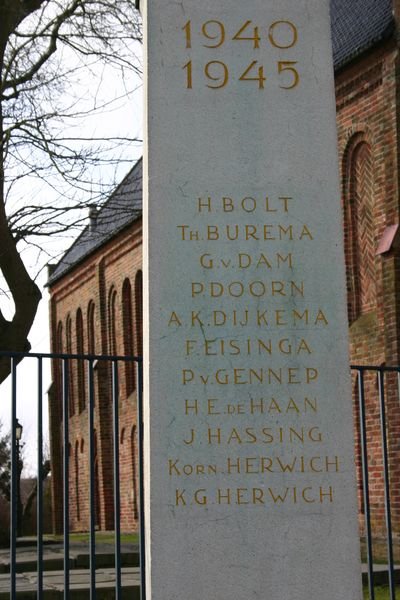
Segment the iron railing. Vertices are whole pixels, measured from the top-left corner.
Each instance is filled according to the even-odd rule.
[[[64,575],[63,588],[64,600],[69,600],[71,587],[70,574],[70,508],[69,504],[70,460],[69,452],[71,375],[77,372],[73,365],[79,360],[85,364],[87,405],[86,410],[89,458],[89,545],[90,599],[96,600],[96,534],[95,448],[94,429],[96,389],[95,372],[99,364],[105,364],[108,381],[106,387],[110,396],[112,408],[113,491],[115,574],[115,599],[122,600],[121,561],[121,516],[119,436],[120,422],[120,391],[121,385],[120,365],[129,362],[136,363],[136,380],[138,413],[136,419],[138,437],[139,528],[140,598],[145,600],[145,567],[143,481],[143,432],[142,391],[143,383],[142,362],[139,357],[32,353],[25,354],[0,352],[1,360],[10,360],[11,384],[10,392],[11,452],[10,526],[10,599],[15,600],[17,596],[17,566],[18,496],[19,460],[16,435],[18,375],[19,364],[22,359],[36,362],[37,398],[37,513],[36,517],[37,539],[37,599],[43,599],[44,554],[43,495],[42,469],[44,432],[43,427],[44,390],[43,367],[45,361],[51,361],[53,368],[53,380],[58,378],[59,393],[62,409],[60,420],[63,442],[62,470],[63,484],[63,541]],[[400,498],[400,490],[395,489],[397,479],[393,475],[399,463],[398,476],[400,481],[400,426],[399,396],[400,384],[400,367],[352,366],[354,381],[353,399],[355,412],[358,467],[358,483],[360,491],[360,513],[364,518],[364,526],[369,595],[370,600],[375,600],[376,573],[374,567],[374,542],[376,530],[382,527],[374,512],[381,508],[384,515],[385,538],[387,549],[387,575],[391,600],[395,600],[395,561],[393,547],[393,513],[391,502],[392,497]],[[400,501],[396,507],[395,531],[400,534]],[[392,418],[398,418],[398,428],[390,426]],[[374,484],[374,497],[371,503],[371,480]],[[381,482],[378,497],[375,484]]]
[[[17,422],[17,405],[18,365],[22,359],[36,361],[37,379],[37,511],[36,517],[37,537],[37,591],[36,595],[39,600],[44,597],[43,581],[44,567],[43,486],[42,476],[43,460],[43,364],[45,360],[51,361],[53,365],[57,363],[61,375],[59,379],[62,408],[62,417],[63,455],[62,459],[63,485],[63,544],[64,566],[63,596],[65,600],[70,599],[70,536],[69,491],[70,471],[69,440],[71,377],[73,366],[78,361],[83,361],[87,375],[86,389],[87,397],[87,426],[89,449],[89,533],[90,600],[96,600],[96,539],[95,506],[96,502],[95,475],[95,448],[94,429],[95,401],[95,384],[94,373],[99,364],[108,365],[109,385],[112,406],[113,434],[113,479],[115,596],[116,600],[122,600],[121,563],[120,488],[119,429],[119,396],[120,382],[119,365],[129,362],[136,364],[137,402],[139,513],[139,539],[140,599],[145,600],[144,512],[143,507],[143,460],[142,361],[139,357],[45,353],[14,353],[0,352],[0,359],[10,361],[11,383],[10,401],[11,443],[10,535],[10,599],[15,600],[17,596],[17,545],[19,494],[17,487],[20,473],[20,467],[15,426]]]
[[[400,429],[396,423],[400,416],[400,367],[376,366],[351,366],[352,371],[356,378],[354,391],[356,422],[358,426],[356,430],[358,441],[359,467],[358,480],[362,487],[362,511],[364,515],[364,521],[369,599],[375,600],[376,595],[375,591],[377,575],[374,565],[374,542],[384,535],[387,555],[387,570],[383,571],[389,587],[390,600],[395,600],[396,594],[395,566],[393,536],[393,527],[395,523],[398,535],[400,528],[398,509],[394,520],[391,499],[400,496],[400,491],[396,475],[400,468],[397,449],[400,441]],[[371,503],[371,476],[379,483],[374,485],[375,502]],[[385,530],[379,516],[374,518],[374,511],[379,512],[380,508],[384,510]],[[383,561],[380,555],[377,560]],[[379,574],[383,573],[380,567]]]

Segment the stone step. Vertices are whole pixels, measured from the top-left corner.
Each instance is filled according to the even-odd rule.
[[[44,549],[43,570],[48,571],[62,570],[64,563],[63,550],[61,548],[52,550]],[[17,573],[34,572],[37,570],[37,561],[35,553],[32,549],[27,552],[17,552],[16,567]],[[70,550],[69,557],[69,563],[70,569],[88,569],[90,565],[90,557],[88,551],[80,550]],[[96,568],[114,568],[114,552],[109,551],[96,551]],[[123,550],[121,553],[121,567],[139,567],[139,552],[136,550],[129,551]],[[10,573],[10,562],[9,553],[0,555],[0,574]]]
[[[374,578],[374,585],[387,585],[389,580],[388,565],[386,564],[373,564]],[[366,564],[362,564],[362,576],[363,584],[367,586],[368,580],[368,569]],[[396,583],[400,583],[400,565],[395,564],[394,569],[394,580]]]
[[[70,568],[70,600],[85,600],[90,599],[90,571],[86,568]],[[62,600],[64,593],[64,573],[62,569],[45,570],[43,577],[43,600]],[[97,566],[96,572],[96,600],[113,600],[115,596],[115,568]],[[33,568],[23,572],[18,572],[16,578],[17,596],[18,600],[37,600],[37,585],[36,562],[32,562]],[[140,568],[131,566],[121,568],[122,600],[140,600]],[[387,584],[388,578],[388,569],[386,564],[374,564],[374,571],[375,585]],[[10,600],[10,578],[9,573],[0,573],[0,600]],[[395,581],[400,583],[400,565],[395,565]],[[367,585],[367,566],[362,564],[363,583]],[[84,560],[88,558],[87,554],[83,554]],[[22,562],[17,566],[22,568]],[[53,559],[48,557],[49,561]]]
[[[43,600],[62,600],[64,593],[64,573],[62,569],[55,571],[45,571],[43,578]],[[90,572],[86,569],[75,569],[70,572],[70,600],[85,600],[90,598]],[[122,600],[140,600],[140,570],[135,567],[125,567],[121,569]],[[113,600],[115,596],[115,570],[110,568],[96,569],[96,600]],[[18,573],[16,579],[17,599],[22,600],[36,600],[37,594],[37,573]],[[10,574],[0,574],[0,600],[10,600]]]

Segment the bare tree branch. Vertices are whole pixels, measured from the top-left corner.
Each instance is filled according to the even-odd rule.
[[[132,132],[99,134],[95,129],[91,133],[88,124],[93,115],[102,115],[120,105],[122,97],[138,87],[132,78],[142,70],[136,55],[141,36],[140,23],[133,0],[0,0],[0,273],[5,280],[15,306],[14,316],[8,321],[0,311],[0,350],[22,350],[29,349],[28,336],[41,295],[35,281],[35,273],[29,273],[20,252],[28,243],[43,253],[41,240],[50,235],[69,235],[84,225],[84,210],[92,201],[102,202],[109,193],[112,181],[103,182],[101,168],[106,165],[116,167],[126,161],[134,161],[133,146],[138,142]],[[118,92],[105,95],[106,81],[111,69],[118,71]],[[9,374],[9,362],[0,360],[0,383]]]

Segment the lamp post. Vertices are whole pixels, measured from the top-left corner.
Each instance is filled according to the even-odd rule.
[[[16,418],[15,427],[16,448],[17,468],[17,537],[20,537],[22,533],[22,511],[21,492],[21,488],[20,484],[21,480],[22,462],[20,454],[21,448],[21,442],[23,427]]]

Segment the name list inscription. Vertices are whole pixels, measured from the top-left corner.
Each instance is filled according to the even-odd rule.
[[[175,507],[226,505],[278,506],[287,503],[331,503],[335,501],[334,483],[318,485],[318,473],[333,474],[340,473],[341,463],[339,455],[324,453],[324,432],[320,425],[321,402],[313,392],[313,384],[320,378],[320,369],[315,359],[313,338],[329,325],[329,314],[325,308],[306,301],[312,297],[312,288],[304,278],[299,277],[302,271],[296,248],[303,244],[312,244],[317,235],[307,223],[291,222],[291,205],[298,200],[288,196],[272,198],[267,195],[260,199],[246,196],[238,200],[226,196],[218,200],[210,196],[193,199],[196,224],[176,224],[175,236],[183,245],[195,244],[198,249],[197,265],[202,276],[193,281],[189,272],[182,291],[192,308],[184,313],[172,307],[168,314],[168,327],[181,336],[182,369],[176,375],[182,394],[177,406],[187,419],[187,426],[180,439],[183,448],[190,448],[191,461],[179,456],[168,456],[166,463],[168,474],[176,483],[174,497],[170,500]],[[196,448],[201,455],[206,447],[223,449],[226,454],[216,462],[204,463],[196,460]],[[285,485],[269,485],[276,475],[284,475]],[[314,485],[302,485],[301,476],[316,477]],[[241,216],[255,215],[257,224],[245,224]],[[242,480],[243,485],[230,487],[229,477]],[[257,395],[249,394],[248,387],[261,390]],[[221,215],[226,215],[227,223],[221,226]],[[228,308],[223,301],[228,299],[234,308]],[[216,482],[224,481],[226,485],[213,485],[213,477]],[[218,216],[218,225],[212,222],[213,215]]]

